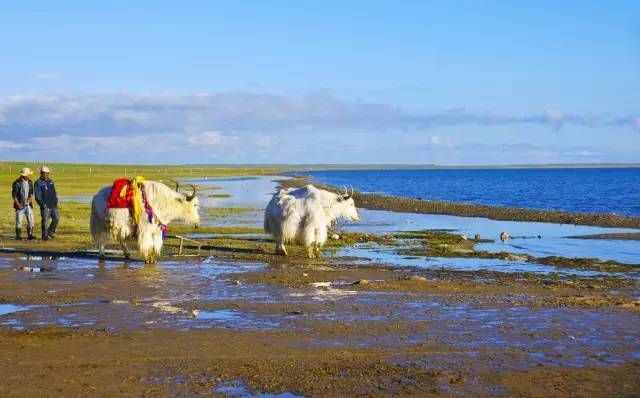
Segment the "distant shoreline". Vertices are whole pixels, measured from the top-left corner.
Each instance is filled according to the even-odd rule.
[[[640,163],[621,164],[615,163],[604,163],[600,164],[521,164],[499,165],[430,165],[408,164],[404,165],[396,164],[376,164],[344,165],[340,164],[314,165],[290,165],[296,169],[292,172],[299,171],[356,171],[361,170],[365,171],[378,170],[382,171],[393,170],[500,170],[539,169],[628,169],[640,169]]]

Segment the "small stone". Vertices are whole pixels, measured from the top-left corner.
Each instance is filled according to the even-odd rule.
[[[370,283],[370,281],[366,279],[362,279],[360,280],[359,280],[355,282],[354,281],[354,285],[366,285]]]
[[[416,275],[412,275],[410,278],[410,280],[417,281],[426,282],[427,280],[428,279],[422,276]]]
[[[335,240],[339,240],[340,239],[340,235],[336,234],[332,234],[331,239]]]

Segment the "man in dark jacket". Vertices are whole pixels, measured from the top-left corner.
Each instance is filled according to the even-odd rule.
[[[32,182],[29,177],[34,173],[28,168],[23,168],[20,172],[20,177],[13,182],[12,187],[13,206],[16,212],[15,225],[16,240],[21,240],[21,231],[22,219],[26,217],[28,238],[30,240],[34,239],[33,232],[34,227],[33,206],[33,201],[34,187]]]
[[[34,183],[35,198],[40,208],[42,224],[42,239],[46,240],[54,238],[59,219],[58,203],[58,199],[54,183],[50,178],[50,169],[44,165],[40,170],[40,178]]]

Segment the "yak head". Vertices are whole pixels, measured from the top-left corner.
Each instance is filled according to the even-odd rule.
[[[333,207],[336,207],[333,209],[334,219],[341,218],[351,221],[358,221],[359,217],[355,203],[353,197],[352,198],[353,191],[349,192],[346,188],[343,193],[336,194],[336,201]]]
[[[199,201],[197,195],[197,187],[192,184],[188,184],[192,191],[189,193],[183,193],[181,192],[179,183],[172,180],[170,180],[175,186],[172,196],[174,201],[174,205],[170,205],[165,207],[172,209],[167,213],[171,213],[170,219],[178,219],[187,224],[191,224],[197,227],[200,222],[199,207]]]
[[[197,196],[197,187],[191,183],[192,192],[188,194],[184,194],[184,198],[177,198],[182,204],[184,208],[183,218],[185,223],[192,224],[197,227],[200,222],[199,207],[199,200]]]

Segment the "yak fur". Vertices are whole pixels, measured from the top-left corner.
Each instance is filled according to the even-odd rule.
[[[140,224],[136,226],[128,208],[117,208],[107,209],[107,201],[111,191],[110,185],[101,189],[93,196],[90,224],[90,229],[94,242],[98,245],[100,256],[104,256],[105,245],[110,241],[119,243],[125,256],[131,256],[127,247],[127,241],[136,239],[138,250],[147,263],[155,263],[160,256],[163,240],[161,224],[167,225],[174,221],[182,221],[189,224],[198,224],[200,220],[198,210],[199,203],[197,196],[190,199],[187,195],[177,192],[162,183],[154,181],[143,181],[143,185],[147,200],[153,210],[155,218],[150,222],[146,214],[141,217]]]
[[[281,189],[273,195],[265,210],[264,227],[265,231],[274,237],[276,244],[276,252],[287,256],[285,243],[297,243],[305,246],[308,257],[312,258],[320,254],[320,249],[325,243],[327,239],[328,229],[334,221],[340,218],[354,221],[359,219],[353,198],[346,194],[338,194],[317,188],[311,185],[300,188],[293,188]]]

